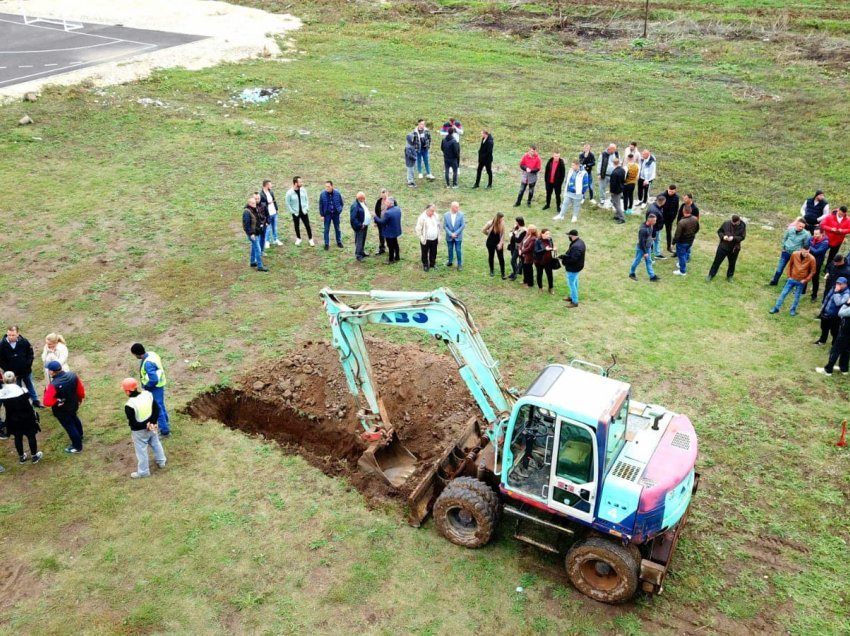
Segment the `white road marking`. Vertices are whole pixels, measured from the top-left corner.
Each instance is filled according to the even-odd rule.
[[[49,64],[44,64],[45,67],[59,66],[58,65],[57,63],[47,63]]]
[[[107,39],[116,42],[121,42],[128,43],[151,46],[150,43],[141,42],[118,38],[88,33],[78,32],[71,32],[73,33],[101,39]],[[62,28],[56,28],[30,24],[29,25],[14,21],[0,18],[0,22],[5,22],[18,25],[19,26],[27,26],[33,28],[38,28],[62,32],[63,33],[68,33]]]
[[[33,65],[19,65],[18,68],[33,68]]]
[[[63,48],[40,50],[6,50],[0,51],[0,54],[33,54],[59,52],[81,50],[89,49],[97,47],[106,46],[123,43],[123,40],[113,39],[112,41],[76,47]]]
[[[88,65],[95,66],[117,58],[130,57],[140,54],[145,51],[151,49],[156,49],[157,45],[151,44],[134,51],[126,51],[109,56],[85,62],[81,61],[74,62],[62,67],[53,68],[28,75],[12,78],[5,80],[0,80],[0,86],[11,83],[16,83],[42,75],[56,71],[61,71],[75,68],[82,65]]]

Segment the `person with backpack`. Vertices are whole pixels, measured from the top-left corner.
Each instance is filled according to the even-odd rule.
[[[44,405],[52,408],[53,414],[65,430],[72,444],[65,448],[64,452],[74,454],[82,452],[84,432],[82,423],[78,415],[78,410],[86,396],[84,386],[78,375],[71,371],[64,371],[61,364],[55,360],[48,363],[46,367],[51,376],[51,382],[44,393]]]

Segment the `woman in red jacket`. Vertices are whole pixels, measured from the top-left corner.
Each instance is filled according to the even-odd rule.
[[[839,209],[834,210],[821,221],[820,225],[827,237],[829,244],[829,253],[826,262],[831,263],[834,257],[838,252],[847,234],[850,233],[850,218],[847,214],[847,207],[842,205]]]

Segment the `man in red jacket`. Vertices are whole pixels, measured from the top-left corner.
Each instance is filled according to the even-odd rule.
[[[847,234],[850,233],[850,218],[847,214],[847,206],[843,206],[833,211],[822,220],[821,227],[829,241],[829,253],[826,262],[831,263],[838,252]]]
[[[43,402],[45,406],[51,407],[54,415],[69,435],[71,446],[64,448],[65,452],[74,454],[82,452],[83,442],[83,426],[77,414],[78,409],[85,397],[85,389],[82,382],[75,373],[68,371],[63,371],[61,364],[57,361],[51,361],[45,366],[51,377],[51,382],[46,389]]]
[[[530,208],[538,175],[542,165],[541,160],[537,152],[536,146],[531,146],[528,152],[522,158],[519,165],[522,172],[521,187],[516,201],[514,207],[519,207],[527,187],[528,189],[528,197],[527,204]]]

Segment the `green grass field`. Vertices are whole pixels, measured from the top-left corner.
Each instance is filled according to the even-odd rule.
[[[823,41],[838,58],[812,55],[811,39],[850,31],[850,11],[820,1],[739,0],[653,2],[649,39],[638,41],[641,2],[619,3],[615,28],[638,32],[605,40],[544,28],[510,32],[502,16],[526,25],[549,20],[557,4],[574,21],[612,9],[610,3],[344,2],[327,0],[298,7],[275,1],[248,2],[267,9],[302,12],[306,24],[294,37],[300,53],[290,62],[250,61],[202,71],[164,70],[145,81],[116,87],[51,89],[26,109],[36,124],[18,128],[24,104],[0,106],[0,188],[3,318],[38,345],[50,330],[63,333],[91,396],[82,409],[88,447],[80,457],[62,454],[67,438],[50,414],[43,418],[44,462],[19,468],[11,442],[4,442],[0,483],[0,633],[494,633],[499,634],[848,633],[848,453],[835,447],[839,422],[846,417],[847,378],[814,375],[827,353],[813,346],[816,308],[805,299],[799,317],[767,316],[778,289],[764,287],[776,264],[780,231],[817,187],[835,204],[850,202],[846,97],[849,83],[840,42]],[[633,382],[633,396],[689,414],[700,436],[702,485],[663,596],[614,608],[591,603],[568,586],[561,563],[501,535],[483,550],[467,551],[445,542],[432,527],[410,529],[395,505],[374,509],[342,480],[332,479],[275,445],[178,414],[177,409],[210,385],[235,383],[243,373],[284,355],[302,340],[329,337],[317,291],[322,287],[424,290],[449,285],[469,306],[489,347],[515,385],[525,387],[545,363],[578,357],[603,364],[616,354],[615,376]],[[638,221],[614,227],[607,212],[585,210],[578,225],[589,249],[580,310],[568,313],[560,299],[567,289],[561,273],[554,298],[488,277],[481,225],[498,210],[512,218],[520,157],[530,143],[572,157],[587,139],[597,152],[611,139],[624,145],[634,138],[658,155],[660,180],[694,192],[705,216],[688,278],[672,277],[673,260],[663,261],[659,286],[627,280]],[[347,200],[360,188],[373,200],[382,185],[396,191],[406,214],[401,266],[390,270],[376,259],[356,268],[350,250],[328,252],[295,247],[283,222],[286,245],[271,251],[268,276],[250,271],[240,212],[247,194],[271,177],[281,200],[293,174],[303,175],[315,209],[322,180],[332,178]],[[167,443],[168,470],[140,483],[128,479],[135,463],[125,421],[120,381],[137,367],[128,346],[138,340],[161,353],[170,374],[169,400],[175,434]],[[446,191],[438,181],[409,191],[404,187],[403,136],[420,116],[436,127],[451,114],[466,127],[460,190]],[[417,212],[432,200],[444,210],[457,197],[470,219],[463,272],[421,272],[412,228]],[[750,231],[734,283],[704,281],[721,221],[734,212],[747,217]],[[477,131],[486,125],[496,138],[494,190],[471,190]],[[281,86],[280,101],[258,106],[221,106],[243,87]],[[533,207],[520,209],[530,223],[550,225],[538,193]],[[385,331],[373,335],[435,347],[421,336]],[[162,100],[168,108],[140,106],[142,96]],[[564,223],[555,234],[556,247],[566,247]],[[687,29],[673,30],[670,17],[688,22]],[[776,32],[780,12],[790,19]]]

